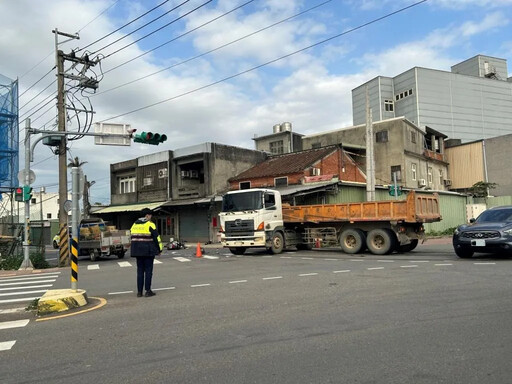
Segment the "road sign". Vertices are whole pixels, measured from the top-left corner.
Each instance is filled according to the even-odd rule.
[[[72,201],[70,200],[66,200],[63,205],[63,207],[66,212],[70,212],[72,208]]]
[[[18,180],[21,185],[26,184],[25,180],[26,174],[25,169],[21,170],[20,170],[17,176],[18,176]],[[29,181],[28,183],[29,185],[34,183],[36,179],[35,173],[31,170],[29,172]]]
[[[99,123],[95,123],[95,127],[94,132],[97,133],[107,134],[124,135],[122,134],[128,135],[131,128],[130,124],[119,124]],[[100,136],[95,138],[95,145],[108,145],[127,146],[131,146],[131,139],[129,136],[125,137],[116,137]]]

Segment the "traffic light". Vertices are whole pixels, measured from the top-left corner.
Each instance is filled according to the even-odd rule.
[[[15,201],[21,202],[25,201],[23,199],[24,193],[23,189],[21,187],[17,187],[15,190]]]
[[[165,134],[161,134],[149,132],[142,132],[139,134],[135,134],[134,138],[134,142],[142,143],[146,144],[157,145],[166,141],[167,140],[167,136]]]
[[[24,187],[23,185],[23,201],[30,201],[32,197],[32,192],[33,188],[29,186],[25,185]]]

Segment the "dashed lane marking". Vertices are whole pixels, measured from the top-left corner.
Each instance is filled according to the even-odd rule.
[[[237,280],[235,281],[230,281],[229,284],[234,284],[245,283],[248,281],[246,280]]]
[[[451,266],[454,264],[448,263],[437,263],[439,264],[434,264],[434,266]]]
[[[191,285],[190,287],[194,288],[199,287],[204,287],[212,285],[208,283],[206,284],[201,284]]]
[[[7,283],[0,283],[0,286],[9,286],[16,285],[31,284],[46,283],[53,282],[57,281],[54,279],[52,280],[46,280],[28,281],[19,281]]]
[[[279,258],[284,259],[290,259],[293,257],[286,256],[282,256]]]
[[[269,280],[280,279],[284,278],[281,276],[276,276],[272,277],[267,277],[261,279],[263,280]]]
[[[414,268],[419,266],[416,265],[406,265],[402,266],[399,267],[403,268]]]
[[[357,259],[350,259],[350,261],[358,262],[362,262],[365,260]]]
[[[300,259],[307,260],[314,260],[314,258],[304,257],[303,257]]]
[[[270,255],[266,255],[261,257],[265,258],[271,258],[274,256]]]
[[[0,288],[0,291],[14,290],[27,289],[41,288],[50,287],[53,285],[51,284],[42,284],[44,285],[26,286],[20,287],[16,287]]]
[[[174,290],[176,288],[174,287],[166,287],[162,288],[154,288],[151,290],[156,291],[170,290]]]
[[[219,257],[217,256],[203,255],[203,258],[207,259],[216,260],[214,259],[219,259]]]
[[[427,260],[413,260],[408,262],[412,263],[429,263],[429,261]]]
[[[326,258],[323,260],[328,261],[338,261],[338,259]]]
[[[118,265],[121,267],[132,267],[132,264],[130,262],[126,261],[121,261],[123,262],[118,262]]]
[[[312,276],[318,275],[318,273],[303,273],[305,274],[300,274],[298,275],[299,277]]]
[[[350,270],[336,270],[338,271],[333,271],[333,273],[346,273],[352,271]]]
[[[367,268],[367,270],[381,270],[385,268],[383,267],[370,267],[372,268]]]
[[[91,264],[93,265],[88,265],[87,268],[87,270],[96,270],[100,269],[99,264]]]
[[[377,262],[388,263],[392,263],[396,261],[394,260],[377,260]]]
[[[494,265],[497,263],[493,262],[476,262],[472,264],[476,265]]]
[[[111,292],[107,294],[109,295],[118,295],[131,293],[135,292],[132,290],[131,291],[127,291]]]
[[[0,330],[6,329],[17,328],[26,326],[29,322],[31,320],[27,319],[25,319],[23,320],[0,322]]]
[[[0,343],[0,351],[9,350],[13,347],[16,342],[16,340],[13,341],[1,342]]]
[[[190,259],[189,259],[182,257],[175,257],[172,259],[182,262],[190,262]]]

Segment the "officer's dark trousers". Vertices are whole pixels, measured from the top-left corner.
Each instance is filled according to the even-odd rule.
[[[151,290],[151,286],[153,270],[154,256],[152,257],[136,257],[137,263],[137,286],[138,292],[142,292],[144,287],[146,291]]]

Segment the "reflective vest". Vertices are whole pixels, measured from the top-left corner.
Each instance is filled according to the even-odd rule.
[[[153,222],[142,219],[138,219],[131,227],[131,256],[137,257],[138,256],[154,256],[160,253],[163,249],[163,245],[160,237],[156,230],[156,226]]]

